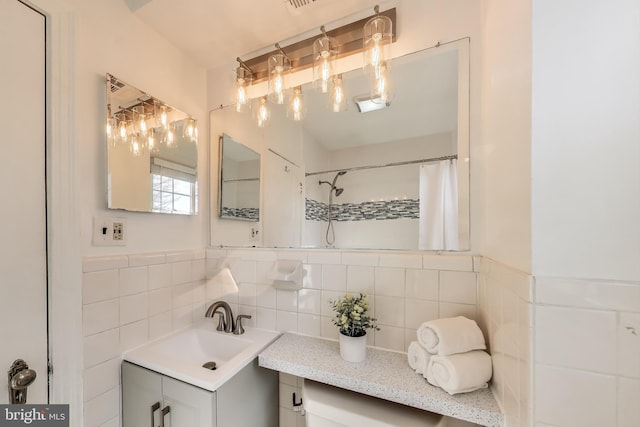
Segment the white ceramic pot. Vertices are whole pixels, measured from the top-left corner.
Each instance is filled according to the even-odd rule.
[[[364,361],[366,357],[367,341],[366,335],[359,337],[350,337],[339,333],[340,356],[346,361],[353,362],[360,362]]]

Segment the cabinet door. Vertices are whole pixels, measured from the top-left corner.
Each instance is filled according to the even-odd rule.
[[[159,425],[159,413],[162,406],[162,376],[153,372],[129,363],[124,362],[122,366],[122,411],[123,427],[155,427]]]
[[[165,421],[164,425],[167,427],[216,427],[216,393],[201,389],[171,378],[163,377],[162,384],[164,403],[163,407],[170,407],[170,411],[165,417]]]

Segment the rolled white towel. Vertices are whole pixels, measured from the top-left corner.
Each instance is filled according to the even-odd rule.
[[[476,322],[463,316],[438,319],[425,322],[421,324],[417,331],[417,336],[420,343],[429,353],[444,356],[460,353],[464,353],[473,350],[485,350],[486,346],[483,334]]]
[[[420,345],[417,341],[412,341],[408,348],[408,362],[410,367],[420,374],[426,373],[429,359],[431,355],[427,352],[425,348]]]
[[[430,357],[425,377],[430,384],[440,387],[451,395],[473,391],[487,387],[492,375],[492,360],[490,355],[484,351],[478,350],[446,356],[433,355]]]

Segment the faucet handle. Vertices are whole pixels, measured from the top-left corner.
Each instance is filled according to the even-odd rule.
[[[212,316],[213,318],[217,313],[219,316],[219,320],[218,325],[216,329],[218,331],[225,331],[226,329],[226,324],[225,319],[223,313],[216,311],[215,311]]]
[[[233,332],[235,335],[240,335],[244,333],[245,331],[242,325],[242,319],[250,319],[253,317],[250,315],[242,315],[242,314],[237,316],[236,320],[236,324],[234,329]]]

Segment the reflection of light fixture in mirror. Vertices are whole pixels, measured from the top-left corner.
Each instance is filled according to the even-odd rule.
[[[117,119],[113,118],[108,118],[107,121],[106,128],[107,138],[109,142],[113,145],[115,145],[117,141],[116,135],[115,134],[118,124],[118,123]]]
[[[234,100],[237,112],[244,112],[249,104],[249,100],[247,92],[247,88],[251,83],[253,78],[251,69],[238,57],[235,59],[239,62],[240,66],[236,68],[235,72],[236,78],[236,83]]]
[[[257,101],[257,106],[255,110],[256,112],[256,118],[258,127],[265,127],[268,125],[270,117],[270,112],[267,101],[267,96],[262,96]]]
[[[374,78],[378,79],[381,72],[380,67],[384,66],[385,72],[389,73],[389,63],[391,59],[391,47],[393,35],[392,29],[393,25],[390,18],[379,14],[379,6],[375,6],[376,15],[372,18],[364,25],[363,32],[364,68],[369,71]]]
[[[334,64],[338,51],[337,41],[333,38],[328,36],[323,25],[321,29],[323,36],[315,40],[313,44],[313,79],[314,87],[318,89],[323,93],[327,93],[329,91],[330,85],[334,72]]]
[[[391,103],[384,102],[378,98],[373,98],[370,96],[362,96],[358,97],[354,97],[354,101],[360,113],[365,113],[382,109],[389,107]]]
[[[122,113],[117,113],[116,117],[118,121],[118,135],[120,139],[124,142],[126,142],[128,133],[127,130],[126,116]]]
[[[270,101],[277,104],[284,104],[285,75],[291,67],[291,62],[289,58],[276,42],[276,47],[280,53],[277,53],[269,57],[268,62],[268,96]]]
[[[130,150],[133,155],[137,156],[141,155],[141,149],[140,144],[138,140],[138,136],[134,134],[131,138],[130,146]]]
[[[140,134],[145,135],[147,134],[147,126],[145,114],[145,109],[144,105],[138,105],[133,108],[134,116],[136,123],[137,130]]]
[[[183,125],[183,135],[186,139],[187,138],[193,142],[196,142],[197,131],[196,124],[196,120],[190,117],[184,120]]]
[[[148,135],[147,144],[150,152],[151,151],[157,151],[157,149],[155,141],[155,130],[153,129],[151,129]]]
[[[160,124],[164,129],[168,129],[168,124],[167,111],[166,107],[163,106],[161,109],[160,120]]]
[[[293,92],[288,103],[287,116],[295,121],[300,121],[304,118],[306,110],[305,105],[303,98],[302,90],[301,86],[296,86],[293,90]]]
[[[335,76],[334,75],[331,90],[331,112],[339,112],[347,110],[347,105],[346,98],[342,81],[342,74],[339,74]]]
[[[175,126],[174,121],[167,125],[166,142],[167,147],[174,147],[175,145]]]

